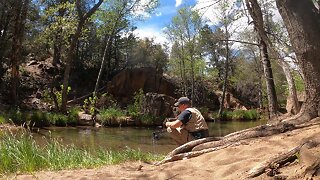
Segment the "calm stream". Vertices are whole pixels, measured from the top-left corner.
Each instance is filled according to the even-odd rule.
[[[139,149],[144,152],[149,152],[157,154],[165,154],[177,147],[175,144],[166,133],[161,133],[158,140],[154,140],[152,135],[154,131],[159,131],[160,129],[155,128],[151,128],[123,127],[103,127],[99,128],[87,127],[66,127],[68,128],[60,127],[51,127],[53,128],[39,130],[39,133],[35,134],[35,139],[40,142],[43,136],[56,138],[60,140],[63,144],[67,145],[74,144],[74,145],[82,148],[93,149],[101,148],[115,150],[124,149],[127,147],[134,149]],[[265,121],[259,120],[257,121],[241,121],[219,122],[209,122],[208,124],[211,137],[212,136],[223,136],[230,133],[240,130],[267,123]]]

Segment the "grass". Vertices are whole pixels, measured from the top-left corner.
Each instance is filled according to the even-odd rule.
[[[227,111],[223,111],[221,119],[224,120],[255,120],[260,118],[260,114],[254,109],[250,109],[252,110],[243,110]]]
[[[6,122],[6,118],[2,115],[0,115],[0,125],[5,123]]]
[[[7,115],[7,119],[11,119],[12,122],[17,125],[24,125],[22,124],[28,125],[34,127],[46,127],[51,125],[60,126],[76,125],[77,123],[77,115],[80,110],[79,108],[72,108],[68,111],[68,115],[60,113],[43,111],[38,110],[30,111],[26,111],[14,110],[10,110]]]
[[[114,125],[125,124],[126,118],[126,114],[121,109],[115,108],[109,107],[111,108],[103,109],[100,112],[100,116],[102,124],[107,125]]]
[[[160,155],[155,155],[148,153],[144,153],[139,150],[127,149],[119,151],[113,151],[100,149],[93,152],[73,146],[64,146],[56,140],[52,139],[48,139],[46,144],[43,146],[39,146],[34,140],[30,133],[26,132],[14,135],[10,133],[5,133],[0,136],[0,174],[4,175],[12,173],[27,173],[43,170],[53,170],[70,169],[89,168],[98,167],[103,165],[118,164],[127,161],[137,161],[137,160],[149,162],[164,158]]]

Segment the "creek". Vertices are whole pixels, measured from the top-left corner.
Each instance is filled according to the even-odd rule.
[[[100,148],[111,150],[119,150],[129,148],[138,150],[139,149],[144,152],[149,152],[155,154],[165,154],[176,148],[177,146],[166,133],[160,133],[158,141],[153,138],[153,132],[157,132],[161,131],[160,127],[149,128],[143,127],[102,127],[98,128],[92,127],[51,127],[44,129],[39,129],[38,133],[34,133],[35,140],[40,143],[44,141],[43,136],[55,138],[65,145],[69,145],[73,144],[78,147],[93,150]],[[266,123],[265,119],[255,121],[246,121],[208,122],[210,136],[222,136],[237,131]]]

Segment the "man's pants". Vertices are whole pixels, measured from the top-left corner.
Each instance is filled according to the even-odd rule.
[[[173,128],[168,127],[167,130],[170,136],[179,146],[184,144],[195,139],[186,129],[180,128],[175,129]]]

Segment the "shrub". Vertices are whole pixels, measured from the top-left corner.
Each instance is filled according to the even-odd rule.
[[[125,113],[120,109],[118,108],[108,108],[100,111],[100,115],[102,123],[102,124],[109,125],[115,125],[122,124],[122,121],[126,119]]]
[[[6,122],[6,118],[4,116],[0,115],[0,124],[4,124]]]
[[[259,118],[259,113],[254,109],[250,110],[242,110],[228,111],[224,111],[222,114],[222,115],[221,119],[226,120],[254,120]]]

